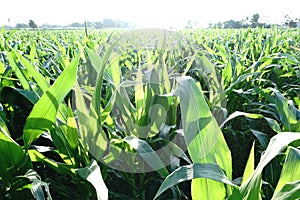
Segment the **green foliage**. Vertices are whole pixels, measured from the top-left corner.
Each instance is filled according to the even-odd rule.
[[[174,32],[163,30],[138,30],[131,33],[87,30],[87,26],[85,31],[12,31],[1,29],[0,37],[0,198],[17,199],[185,199],[299,199],[299,172],[300,111],[299,29],[281,29],[201,30]],[[253,16],[253,24],[257,22],[259,16]]]

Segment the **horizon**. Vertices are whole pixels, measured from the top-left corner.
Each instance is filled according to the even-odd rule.
[[[84,23],[84,21],[93,22],[98,22],[104,19],[110,19],[124,21],[134,25],[139,28],[168,28],[172,27],[177,28],[182,28],[187,25],[188,21],[191,21],[195,27],[203,28],[208,26],[209,22],[213,24],[230,20],[245,20],[248,16],[249,20],[257,12],[260,16],[260,21],[272,24],[282,24],[284,20],[284,16],[288,14],[293,19],[300,18],[296,5],[298,4],[296,0],[286,0],[283,5],[279,0],[271,1],[269,0],[261,2],[258,0],[248,1],[242,4],[241,1],[235,0],[222,1],[218,0],[212,0],[201,4],[195,0],[185,0],[183,5],[178,1],[174,1],[166,0],[162,1],[156,0],[150,1],[141,1],[135,0],[123,1],[115,0],[107,1],[91,0],[81,1],[77,0],[73,1],[68,0],[64,1],[52,0],[41,5],[37,0],[22,1],[18,0],[11,0],[2,3],[3,8],[9,8],[18,5],[12,12],[11,9],[3,9],[0,15],[0,26],[14,26],[18,23],[28,24],[29,20],[33,20],[39,27],[43,24],[66,26],[75,23]]]

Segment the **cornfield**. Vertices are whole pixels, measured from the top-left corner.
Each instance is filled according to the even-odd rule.
[[[156,29],[149,29],[128,31],[94,30],[59,31],[41,30],[0,30],[0,199],[157,199],[231,200],[248,199],[300,199],[300,29],[280,29],[275,27],[271,29],[262,28],[234,30],[229,29],[223,30],[218,29],[173,31]]]

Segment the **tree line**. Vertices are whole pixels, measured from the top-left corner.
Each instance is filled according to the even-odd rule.
[[[253,28],[260,27],[269,28],[273,25],[272,24],[264,23],[259,22],[260,16],[257,12],[256,14],[253,14],[250,20],[249,20],[248,16],[246,19],[235,21],[237,20],[231,20],[233,19],[227,21],[215,23],[215,24],[210,23],[209,26],[209,28],[235,28],[233,29],[246,28],[250,27]],[[291,18],[287,13],[284,17],[284,24],[286,27],[295,28],[299,25],[297,24],[300,23],[300,19],[296,18]]]
[[[75,28],[73,29],[83,28],[86,26],[89,28],[99,29],[112,28],[132,28],[135,26],[128,22],[119,20],[110,19],[106,18],[101,21],[93,22],[88,21],[83,23],[75,22],[65,26],[59,25],[55,25],[43,24],[39,26],[31,19],[28,24],[22,23],[17,23],[15,27],[7,27],[10,28],[15,28],[20,29],[24,28],[39,29],[37,28],[44,29],[48,29],[71,28]],[[208,28],[225,28],[223,29],[232,28],[236,29],[243,28],[247,28],[249,27],[254,28],[259,27],[270,28],[273,24],[264,23],[260,22],[260,16],[258,13],[254,13],[250,19],[247,17],[246,19],[238,20],[237,21],[232,19],[223,22],[219,22],[214,24],[212,23],[208,24]],[[300,24],[300,19],[290,17],[287,13],[284,17],[284,23],[283,23],[286,27],[295,28]],[[185,27],[189,29],[195,27],[190,19]],[[283,24],[274,24],[280,26]],[[9,22],[10,24],[10,19]]]
[[[81,23],[77,22],[72,23],[64,26],[60,25],[55,25],[43,24],[39,26],[32,20],[29,20],[28,24],[22,23],[17,23],[15,27],[9,27],[11,28],[15,28],[20,29],[24,28],[39,29],[37,28],[44,29],[48,29],[67,28],[83,28],[86,26],[90,28],[100,29],[109,28],[131,28],[133,25],[128,22],[119,20],[107,19],[103,19],[102,21],[94,22],[89,22],[89,21]]]

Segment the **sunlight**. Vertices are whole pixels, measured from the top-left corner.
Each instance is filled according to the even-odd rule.
[[[23,1],[19,0],[3,1],[1,8],[13,8],[13,13],[11,9],[2,9],[0,13],[0,26],[5,25],[14,25],[18,23],[27,23],[31,19],[35,21],[39,25],[46,23],[48,24],[67,25],[75,22],[94,21],[100,21],[106,18],[115,19],[126,21],[138,27],[145,27],[167,28],[171,27],[182,28],[186,25],[189,20],[193,23],[195,27],[206,27],[208,23],[215,23],[232,19],[239,20],[250,18],[254,13],[259,13],[262,20],[272,23],[282,23],[285,14],[300,18],[297,10],[297,6],[292,6],[298,4],[296,0],[286,0],[283,5],[280,0],[268,1],[253,0],[242,4],[237,0],[230,0],[226,1],[216,0],[201,2],[195,0],[175,1],[166,0],[162,1],[157,0],[149,1],[128,0],[128,1],[113,0],[109,1],[97,0],[87,0],[83,1],[77,0],[72,1],[68,0],[64,1],[54,0],[48,3],[42,4],[35,0]]]

